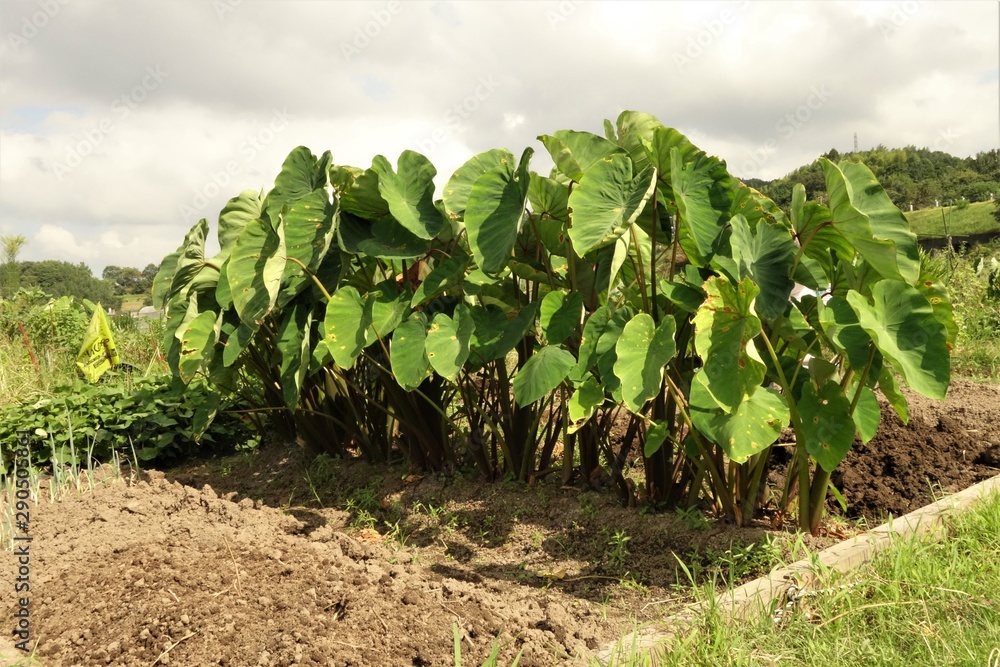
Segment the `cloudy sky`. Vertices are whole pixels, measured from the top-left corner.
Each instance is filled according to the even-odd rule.
[[[549,1],[309,2],[246,0],[0,0],[0,234],[22,234],[30,240],[21,258],[86,262],[97,276],[106,264],[142,267],[176,249],[186,231],[203,216],[213,224],[225,200],[246,188],[270,187],[285,155],[297,145],[332,151],[335,163],[367,167],[376,153],[395,160],[404,148],[423,152],[437,165],[439,187],[464,160],[489,148],[537,149],[532,168],[545,174],[552,165],[536,136],[568,128],[602,133],[602,122],[626,109],[645,111],[685,133],[702,149],[727,161],[731,172],[740,177],[777,178],[832,148],[851,150],[856,132],[860,147],[917,145],[965,156],[1000,146],[1000,13],[996,1],[801,2],[615,2]]]

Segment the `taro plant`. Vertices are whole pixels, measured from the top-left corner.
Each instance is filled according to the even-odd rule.
[[[405,150],[394,165],[377,155],[368,169],[334,165],[328,152],[318,159],[302,146],[290,153],[270,193],[245,192],[231,200],[219,217],[219,255],[204,257],[207,221],[199,222],[159,270],[153,296],[168,307],[165,347],[172,369],[184,382],[203,374],[220,387],[254,396],[284,434],[331,454],[357,453],[381,462],[401,453],[416,467],[438,471],[470,460],[484,472],[527,481],[561,468],[563,481],[595,482],[609,470],[624,503],[640,491],[623,473],[635,445],[643,463],[645,499],[655,503],[689,506],[705,493],[731,519],[746,524],[760,506],[773,444],[787,425],[795,432],[795,449],[778,508],[785,513],[797,497],[800,526],[818,531],[831,474],[857,437],[870,440],[879,424],[879,390],[905,421],[908,412],[895,377],[927,396],[944,397],[955,330],[945,289],[921,267],[914,235],[866,166],[822,160],[830,204],[807,203],[800,185],[787,212],[728,174],[727,166],[648,114],[626,111],[603,134],[565,130],[538,137],[556,164],[547,177],[530,171],[531,148],[518,157],[503,148],[477,154],[455,172],[435,199],[435,167],[421,154]],[[625,430],[622,448],[612,451],[610,434],[615,422]]]

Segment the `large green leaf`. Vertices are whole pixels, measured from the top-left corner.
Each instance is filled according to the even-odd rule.
[[[175,376],[179,375],[179,365],[181,345],[180,338],[183,333],[187,323],[196,317],[198,313],[196,303],[188,298],[186,294],[176,294],[166,303],[164,327],[161,340],[164,355],[170,368]]]
[[[469,255],[459,250],[454,254],[440,261],[418,286],[412,298],[412,306],[417,307],[453,288],[460,285],[471,259]]]
[[[479,268],[486,273],[493,274],[501,270],[510,257],[524,214],[530,180],[528,165],[533,151],[529,148],[524,151],[516,171],[511,163],[504,163],[480,176],[472,186],[465,211],[465,221],[470,245]]]
[[[475,327],[475,323],[468,307],[459,303],[451,317],[444,313],[439,313],[435,315],[428,329],[425,344],[426,355],[435,371],[447,379],[454,381],[468,358],[470,351],[470,343]]]
[[[389,215],[390,209],[388,204],[381,194],[379,175],[372,169],[368,169],[354,179],[350,185],[340,198],[341,209],[359,218],[374,221]]]
[[[207,366],[215,352],[215,345],[221,324],[221,314],[211,311],[204,311],[188,322],[179,338],[181,344],[178,367],[178,375],[185,384],[190,383],[204,363]]]
[[[949,349],[953,349],[957,339],[958,331],[958,326],[955,320],[950,297],[946,286],[925,272],[923,265],[917,287],[931,305],[938,321],[945,327]]]
[[[568,200],[570,192],[569,186],[554,179],[541,176],[531,171],[528,197],[532,210],[532,218],[533,230],[545,248],[552,256],[565,257],[569,250],[567,229],[570,223]]]
[[[659,393],[663,377],[664,367],[676,353],[674,338],[676,326],[673,318],[665,318],[658,327],[648,313],[639,313],[626,324],[616,343],[616,351],[617,359],[614,365],[614,372],[620,381],[622,396],[627,407],[638,414],[644,404]]]
[[[704,301],[706,296],[704,292],[695,284],[679,281],[669,281],[664,279],[659,283],[661,292],[666,298],[683,312],[692,313],[696,312]]]
[[[285,405],[294,413],[297,408],[302,384],[308,370],[312,350],[311,341],[311,333],[313,317],[313,304],[308,301],[298,300],[287,312],[277,332],[277,345],[280,356],[279,376]]]
[[[570,195],[568,201],[572,221],[568,231],[575,251],[582,257],[594,249],[613,242],[634,222],[652,195],[655,187],[655,171],[649,167],[633,178],[631,160],[624,153],[616,153],[594,163],[582,178],[579,185]]]
[[[576,362],[572,354],[558,346],[544,346],[531,356],[513,379],[513,391],[516,403],[522,407],[529,405],[541,399],[561,384],[569,374]]]
[[[556,290],[548,293],[541,302],[539,323],[546,341],[550,345],[559,345],[575,331],[580,322],[583,311],[583,299],[579,292],[568,293],[562,290]]]
[[[879,374],[878,388],[886,398],[903,423],[907,424],[909,420],[909,416],[908,403],[906,397],[900,392],[895,380],[892,370],[887,366],[883,366]]]
[[[851,199],[855,208],[867,217],[874,237],[888,239],[894,243],[897,255],[896,259],[900,275],[908,282],[914,283],[919,275],[919,248],[916,235],[911,229],[908,221],[902,213],[895,205],[869,168],[863,164],[844,160],[839,166],[850,184]]]
[[[616,397],[616,400],[621,400],[620,393],[620,382],[614,371],[614,366],[617,361],[616,347],[618,340],[626,325],[634,315],[632,308],[624,307],[615,310],[601,331],[594,354],[597,370],[607,392]]]
[[[427,317],[421,312],[414,312],[393,331],[390,352],[390,361],[393,374],[400,386],[409,391],[417,388],[432,372],[425,348],[427,332]]]
[[[588,316],[584,324],[581,340],[578,352],[578,362],[574,373],[575,377],[581,377],[592,368],[598,357],[598,346],[602,336],[607,329],[612,317],[612,313],[608,307],[602,306]],[[614,348],[614,342],[609,347]]]
[[[791,226],[787,217],[774,201],[757,190],[740,182],[733,183],[732,195],[733,199],[730,211],[731,216],[743,215],[752,229],[756,229],[757,225],[762,221],[786,229]]]
[[[654,422],[650,421],[648,426],[643,444],[643,457],[650,458],[659,450],[670,435],[670,425],[667,421]]]
[[[567,401],[570,424],[567,430],[571,433],[575,432],[587,422],[594,413],[597,407],[601,405],[605,399],[604,390],[594,376],[588,373],[585,379]]]
[[[806,188],[800,183],[794,186],[790,211],[790,221],[796,237],[805,255],[818,260],[828,260],[830,251],[834,249],[841,260],[850,261],[854,254],[854,248],[833,224],[833,216],[828,208],[816,202],[806,202]]]
[[[780,393],[770,388],[762,388],[740,403],[731,413],[727,413],[718,407],[704,383],[704,372],[697,372],[692,382],[690,400],[692,421],[699,432],[712,441],[720,445],[731,460],[740,463],[761,452],[776,441],[789,420],[789,411],[785,400]]]
[[[185,237],[184,241],[178,249],[178,257],[174,270],[170,287],[166,295],[167,300],[187,288],[196,275],[205,267],[205,242],[209,228],[207,220],[202,219],[194,225]]]
[[[363,239],[356,244],[359,252],[382,259],[412,259],[426,255],[430,247],[430,242],[415,235],[396,221],[392,216],[387,216],[372,223],[369,229],[371,236]]]
[[[629,251],[632,245],[632,234],[625,233],[618,237],[611,246],[606,246],[599,251],[598,265],[594,274],[595,282],[599,289],[605,293],[609,299],[616,288],[620,287],[621,283],[630,284],[633,278],[631,274],[623,280],[619,280],[619,274],[630,255]],[[646,234],[635,226],[636,234]],[[643,266],[647,266],[644,262]]]
[[[569,224],[568,200],[570,192],[568,187],[551,178],[541,176],[531,171],[528,197],[533,213],[541,218],[554,220],[557,224],[552,227],[556,229],[563,228]],[[566,239],[555,238],[542,239],[551,252]]]
[[[860,386],[861,393],[853,414],[853,418],[859,434],[863,443],[867,443],[876,435],[881,417],[881,409],[874,391],[867,386]],[[857,386],[851,391],[858,391]]]
[[[264,212],[273,224],[276,220],[283,207],[291,205],[318,189],[324,189],[329,181],[330,153],[326,152],[319,161],[307,147],[299,146],[292,150],[285,160],[279,173],[275,180],[275,186],[267,195],[263,204]]]
[[[618,154],[625,155],[625,151],[610,141],[592,133],[568,130],[561,130],[552,135],[542,135],[538,137],[550,154],[557,168],[570,179],[580,182],[584,175],[595,163],[612,155]]]
[[[950,360],[945,327],[938,320],[930,303],[917,289],[897,280],[881,280],[872,289],[873,303],[854,290],[848,293],[847,300],[858,315],[861,326],[871,337],[882,354],[913,389],[930,398],[945,398],[950,378]]]
[[[324,322],[326,336],[324,341],[337,365],[346,369],[352,367],[366,345],[366,336],[371,324],[371,309],[367,307],[367,302],[353,286],[344,286],[333,293],[327,305]]]
[[[242,321],[255,330],[275,303],[286,261],[284,257],[284,239],[270,224],[260,219],[256,219],[247,223],[238,237],[228,261],[227,274],[234,306]]]
[[[532,302],[508,316],[499,308],[492,306],[477,306],[469,308],[475,324],[473,337],[470,343],[470,361],[480,366],[494,360],[504,358],[524,337],[534,323],[537,310],[537,302]]]
[[[409,313],[411,304],[408,292],[400,290],[398,285],[394,279],[389,279],[378,284],[369,291],[366,300],[366,319],[371,323],[366,332],[365,347],[381,339],[384,343],[391,333],[402,321],[404,317]]]
[[[658,119],[646,113],[626,110],[620,113],[616,121],[617,141],[629,154],[637,171],[641,171],[652,162],[646,149],[646,145],[651,144],[657,131],[666,129]]]
[[[663,202],[670,203],[674,198],[672,186],[674,176],[672,170],[674,165],[672,155],[676,151],[679,156],[677,164],[685,164],[703,160],[706,156],[684,135],[675,129],[661,126],[652,128],[650,132],[639,139],[645,158],[645,163],[654,167],[658,173],[658,179],[663,187]]]
[[[715,242],[729,220],[729,213],[732,203],[732,180],[726,171],[725,164],[700,152],[693,161],[684,162],[681,148],[673,147],[670,153],[671,163],[670,182],[678,212],[678,236],[680,243],[691,260],[704,266],[712,254]]]
[[[854,246],[861,256],[884,278],[901,278],[912,285],[919,278],[919,261],[916,237],[902,213],[893,204],[870,170],[865,165],[843,161],[837,166],[823,157],[819,161],[824,171],[834,227]]]
[[[349,190],[356,180],[364,174],[365,170],[360,168],[344,165],[331,165],[329,169],[329,181],[334,191],[335,196],[341,197]],[[376,188],[377,186],[377,175],[376,177]]]
[[[806,450],[824,470],[831,473],[846,455],[854,441],[856,426],[851,414],[850,402],[837,382],[829,380],[818,391],[812,382],[806,383],[796,407],[801,421],[801,430]]]
[[[336,236],[340,249],[351,254],[359,254],[363,252],[359,246],[364,242],[373,239],[373,222],[349,212],[342,205],[337,217]]]
[[[789,304],[789,299],[794,283],[790,277],[796,249],[788,230],[762,219],[752,231],[746,219],[741,213],[731,219],[732,233],[730,240],[733,251],[733,259],[737,261],[740,278],[749,277],[759,286],[760,292],[755,301],[756,312],[763,320],[772,321],[784,313]]]
[[[333,238],[336,204],[329,201],[326,190],[315,190],[291,205],[281,219],[285,242],[285,256],[288,260],[285,265],[282,278],[283,287],[275,305],[281,308],[312,283],[312,278],[302,269],[303,264],[310,272],[315,272],[323,258],[329,250]]]
[[[857,315],[844,296],[833,296],[824,305],[822,301],[816,301],[820,320],[824,332],[837,351],[846,354],[851,367],[859,372],[863,370],[867,363],[871,348],[872,340],[868,334],[861,326]]]
[[[242,229],[252,220],[261,217],[263,201],[261,197],[261,193],[255,190],[245,190],[237,196],[230,199],[219,214],[218,238],[220,246],[220,252],[211,260],[219,266],[228,258]]]
[[[434,186],[433,179],[437,173],[436,169],[425,156],[410,150],[405,150],[399,157],[397,165],[398,172],[394,172],[388,160],[380,155],[375,157],[372,164],[372,170],[378,174],[378,185],[381,196],[387,203],[392,216],[411,233],[420,238],[429,240],[434,238],[442,228],[444,221],[439,211],[434,205]]]
[[[446,211],[453,220],[461,219],[465,214],[466,206],[474,184],[484,174],[505,165],[513,165],[515,159],[512,153],[506,149],[497,148],[477,155],[470,159],[453,174],[445,186],[442,197]]]
[[[735,285],[725,277],[713,276],[705,282],[704,287],[707,297],[694,317],[696,349],[702,360],[707,382],[707,388],[715,399],[728,411],[734,409],[747,397],[752,395],[764,379],[765,367],[752,341],[761,330],[761,322],[752,312],[753,301],[758,292],[757,286],[748,278]]]
[[[165,257],[161,262],[160,266],[152,284],[152,302],[154,307],[158,309],[165,309],[171,297],[171,286],[184,244],[182,244],[181,248]]]
[[[222,264],[218,281],[216,285],[215,298],[218,305],[222,310],[229,310],[233,304],[232,290],[228,278],[228,271],[229,263],[228,260]]]
[[[230,333],[224,342],[223,359],[223,366],[228,368],[233,366],[242,353],[249,345],[257,331],[257,327],[248,325],[246,323],[240,322],[238,326]]]

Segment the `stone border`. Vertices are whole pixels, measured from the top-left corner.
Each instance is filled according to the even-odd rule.
[[[822,551],[811,559],[800,560],[732,590],[717,600],[724,614],[744,618],[753,612],[762,613],[769,609],[774,601],[780,598],[791,583],[804,587],[812,586],[819,577],[817,569],[845,572],[869,562],[875,555],[889,546],[896,538],[920,535],[942,527],[945,517],[956,510],[966,508],[991,492],[1000,492],[1000,474],[950,496],[895,519],[861,535],[845,540]],[[607,664],[612,657],[621,651],[650,650],[675,637],[677,628],[682,628],[698,617],[704,603],[696,603],[656,624],[658,628],[650,628],[643,632],[628,635],[600,650],[596,655],[601,664]],[[673,630],[662,629],[667,624],[674,626]]]

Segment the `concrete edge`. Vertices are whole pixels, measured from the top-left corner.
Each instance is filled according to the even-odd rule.
[[[921,535],[941,528],[946,517],[956,510],[965,509],[993,491],[1000,493],[1000,474],[893,520],[867,532],[827,548],[812,558],[798,561],[734,589],[716,600],[725,614],[739,618],[769,610],[773,602],[781,597],[791,583],[805,588],[814,584],[823,570],[845,572],[869,562],[878,553],[891,545],[895,539]],[[659,628],[627,635],[596,652],[596,658],[604,665],[620,651],[649,650],[675,637],[677,629],[685,627],[699,616],[706,603],[696,603],[658,623]],[[674,629],[662,629],[667,624]]]

